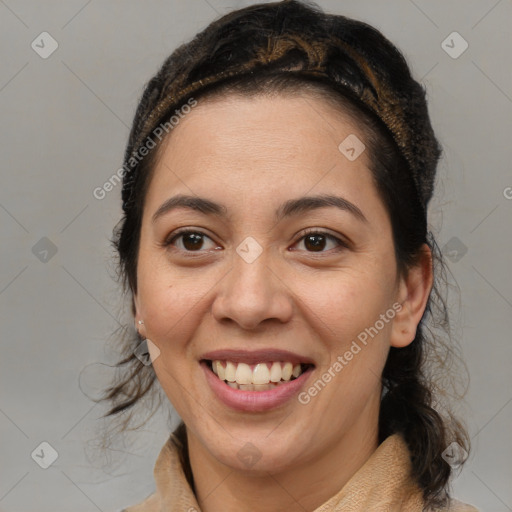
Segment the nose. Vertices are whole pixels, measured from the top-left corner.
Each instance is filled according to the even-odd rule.
[[[232,267],[218,285],[218,291],[212,305],[212,315],[217,321],[225,323],[229,321],[234,322],[244,329],[254,330],[264,322],[273,320],[283,323],[290,321],[293,311],[293,303],[291,289],[273,266],[268,249],[264,250],[256,260],[249,262],[240,257],[238,253],[234,253]]]

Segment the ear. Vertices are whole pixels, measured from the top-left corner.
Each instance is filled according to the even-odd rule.
[[[393,321],[390,345],[394,347],[401,348],[410,344],[415,338],[417,327],[423,315],[429,296],[433,282],[432,254],[430,249],[427,244],[423,244],[418,262],[408,270],[407,276],[399,277],[398,294],[397,301],[401,304],[401,308],[397,313]]]

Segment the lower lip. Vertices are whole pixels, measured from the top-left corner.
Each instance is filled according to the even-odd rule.
[[[295,379],[281,384],[273,389],[264,391],[247,391],[234,389],[230,387],[216,376],[205,362],[201,362],[200,364],[205,374],[207,382],[220,401],[229,407],[240,411],[253,412],[258,412],[270,410],[284,404],[293,398],[297,396],[312,372],[313,368],[310,368]]]

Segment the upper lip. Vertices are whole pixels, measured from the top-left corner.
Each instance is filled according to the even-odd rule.
[[[270,362],[277,361],[290,362],[294,364],[310,364],[314,365],[314,361],[308,357],[285,350],[269,349],[271,348],[251,351],[240,349],[222,349],[213,351],[203,354],[200,359],[205,360],[225,360],[233,362],[252,364],[263,362]]]

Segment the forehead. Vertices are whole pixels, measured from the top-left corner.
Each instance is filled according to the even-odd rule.
[[[245,96],[236,95],[202,101],[180,120],[163,144],[148,192],[147,205],[163,201],[172,193],[192,193],[204,196],[212,193],[224,195],[243,194],[246,206],[272,202],[272,197],[286,195],[295,197],[309,192],[330,193],[336,189],[354,200],[378,200],[369,167],[368,151],[364,149],[364,135],[355,121],[315,95],[307,93],[301,95]],[[351,145],[361,154],[355,158],[346,148]]]
[[[194,108],[187,114],[182,117],[179,124],[168,137],[168,142],[177,137],[192,136],[200,137],[202,133],[209,133],[217,142],[229,135],[233,142],[248,140],[258,149],[271,151],[274,141],[281,146],[285,141],[287,147],[293,146],[293,140],[303,144],[304,134],[310,139],[311,145],[326,137],[337,146],[337,140],[345,133],[353,133],[364,139],[362,129],[352,115],[340,105],[336,109],[334,100],[321,98],[318,92],[305,90],[299,92],[246,95],[238,94],[200,98]],[[262,142],[266,142],[265,147],[260,147]]]

